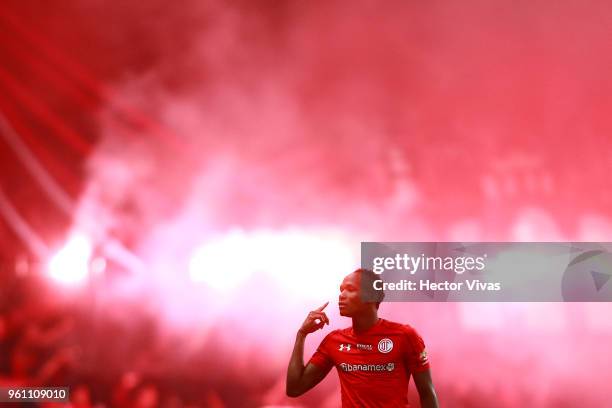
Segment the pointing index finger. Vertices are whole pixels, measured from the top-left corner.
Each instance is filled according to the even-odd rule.
[[[315,310],[315,311],[320,312],[324,310],[329,303],[329,301],[327,302],[320,307],[316,309]]]

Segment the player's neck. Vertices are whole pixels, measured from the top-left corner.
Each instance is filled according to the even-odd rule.
[[[367,331],[377,323],[379,319],[375,310],[374,312],[352,317],[352,324],[353,332],[357,333],[361,333]]]

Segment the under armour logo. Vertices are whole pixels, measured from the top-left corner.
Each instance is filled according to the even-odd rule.
[[[339,349],[339,351],[350,351],[351,349],[351,345],[349,344],[340,344]]]

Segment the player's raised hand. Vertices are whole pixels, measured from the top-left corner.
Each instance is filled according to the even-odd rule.
[[[329,303],[328,301],[320,307],[310,312],[309,313],[303,323],[299,331],[304,334],[308,334],[320,329],[326,324],[329,324],[329,319],[323,311]]]

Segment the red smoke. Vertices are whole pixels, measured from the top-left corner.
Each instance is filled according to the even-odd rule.
[[[204,383],[209,405],[252,406],[287,403],[281,385],[294,331],[308,309],[316,306],[317,294],[286,292],[280,274],[256,269],[230,294],[221,295],[188,279],[190,258],[199,247],[241,231],[247,238],[242,245],[261,245],[260,236],[315,238],[354,251],[361,240],[610,240],[610,155],[612,59],[609,49],[611,6],[606,2],[503,2],[453,1],[442,4],[407,2],[253,2],[183,1],[176,5],[155,0],[120,2],[7,2],[0,13],[0,109],[39,159],[75,202],[74,214],[59,214],[2,139],[2,186],[15,205],[52,248],[73,230],[84,231],[100,244],[110,237],[124,244],[144,264],[144,272],[119,272],[107,286],[97,288],[95,304],[103,306],[103,337],[127,349],[150,343],[158,365],[148,367],[146,354],[125,363],[108,354],[110,378],[130,364],[150,373],[166,372],[186,380],[189,393]],[[545,407],[604,406],[611,359],[609,305],[568,304],[530,305],[387,304],[381,309],[385,317],[409,323],[420,329],[430,349],[434,377],[444,407],[521,406]],[[308,406],[337,405],[336,379],[330,379],[302,401]],[[11,262],[24,248],[4,220],[2,251]],[[81,330],[77,341],[95,348],[97,344]],[[335,327],[349,324],[332,315]],[[287,260],[286,275],[297,269]],[[141,314],[153,316],[150,328]],[[320,337],[309,339],[310,352]]]

